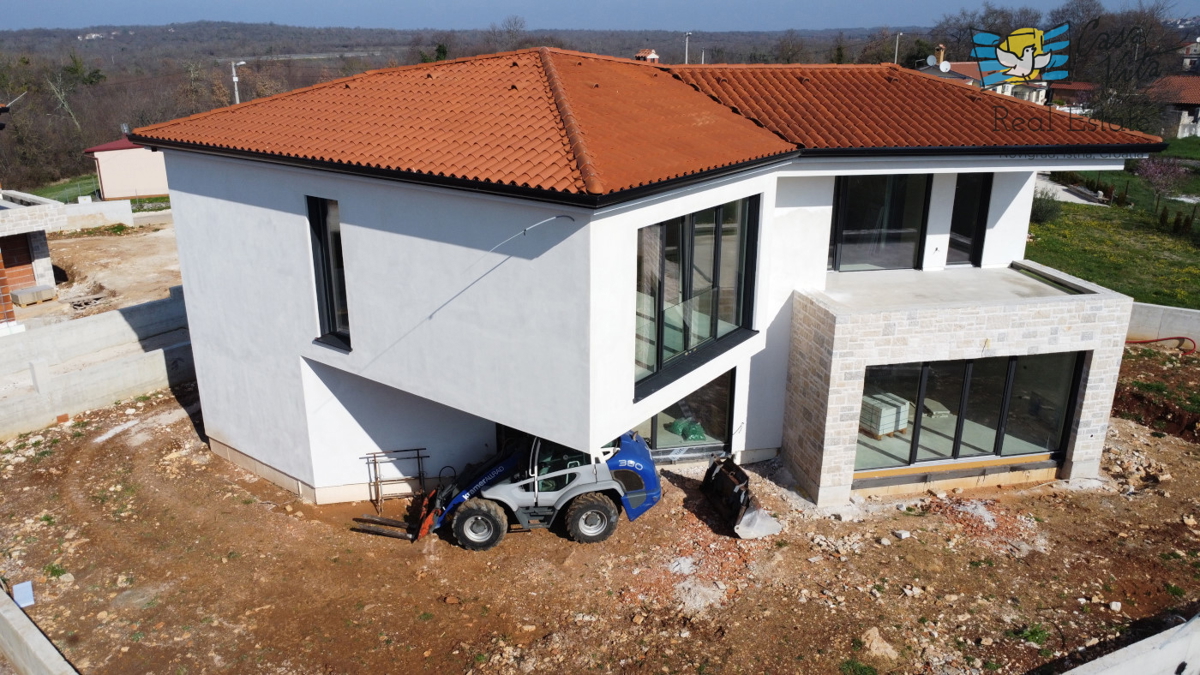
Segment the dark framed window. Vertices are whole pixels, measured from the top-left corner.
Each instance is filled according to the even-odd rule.
[[[827,268],[837,271],[857,271],[891,269],[920,269],[923,253],[932,179],[930,174],[898,175],[840,176],[835,181],[834,208]]]
[[[338,201],[307,196],[307,204],[314,268],[320,334],[316,341],[348,351],[351,349],[345,272],[338,205]]]
[[[752,314],[751,302],[757,246],[758,196],[731,202],[644,228],[638,232],[635,380],[641,382],[711,345],[735,343],[738,335],[749,331]]]
[[[736,371],[730,370],[669,406],[634,428],[647,442],[656,461],[669,462],[693,461],[698,458],[727,455],[730,448],[732,411]]]
[[[1081,352],[1060,353],[879,366],[866,368],[855,469],[859,471],[895,468],[926,462],[1046,454],[1058,457],[1064,452],[1078,399],[1084,359]]]
[[[947,264],[980,266],[986,232],[993,178],[992,173],[962,173],[957,176],[955,196],[953,205],[949,246],[947,252]]]

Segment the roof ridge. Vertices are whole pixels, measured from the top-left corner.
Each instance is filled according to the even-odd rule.
[[[540,47],[538,51],[552,96],[567,135],[570,148],[583,181],[585,190],[590,194],[605,194],[604,186],[584,141],[584,137],[571,108],[555,65],[550,55],[551,49]]]

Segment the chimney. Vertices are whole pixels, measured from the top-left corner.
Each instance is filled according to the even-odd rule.
[[[946,49],[944,44],[939,44],[934,51],[937,62],[939,64],[945,61],[945,53]]]

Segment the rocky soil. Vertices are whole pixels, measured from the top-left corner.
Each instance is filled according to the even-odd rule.
[[[599,545],[576,545],[556,530],[510,535],[492,552],[469,553],[439,535],[414,544],[349,532],[350,518],[373,509],[368,503],[314,507],[209,453],[193,388],[132,399],[0,445],[0,576],[9,583],[33,580],[37,603],[27,612],[82,673],[358,673],[410,671],[490,673],[1056,673],[1192,617],[1200,591],[1200,446],[1129,420],[1113,419],[1101,480],[863,500],[836,510],[818,510],[794,490],[791,478],[775,461],[752,466],[757,496],[785,525],[782,535],[759,541],[736,540],[698,492],[701,467],[664,467],[664,502]],[[398,517],[405,505],[389,501],[385,514]]]

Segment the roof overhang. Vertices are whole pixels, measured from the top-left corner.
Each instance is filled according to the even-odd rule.
[[[387,169],[304,158],[291,157],[154,139],[131,135],[132,140],[154,150],[165,149],[350,175],[453,189],[476,193],[510,197],[548,203],[595,209],[631,201],[683,187],[777,163],[784,163],[797,159],[806,151],[798,150],[779,154],[601,195],[563,192],[409,171]]]

